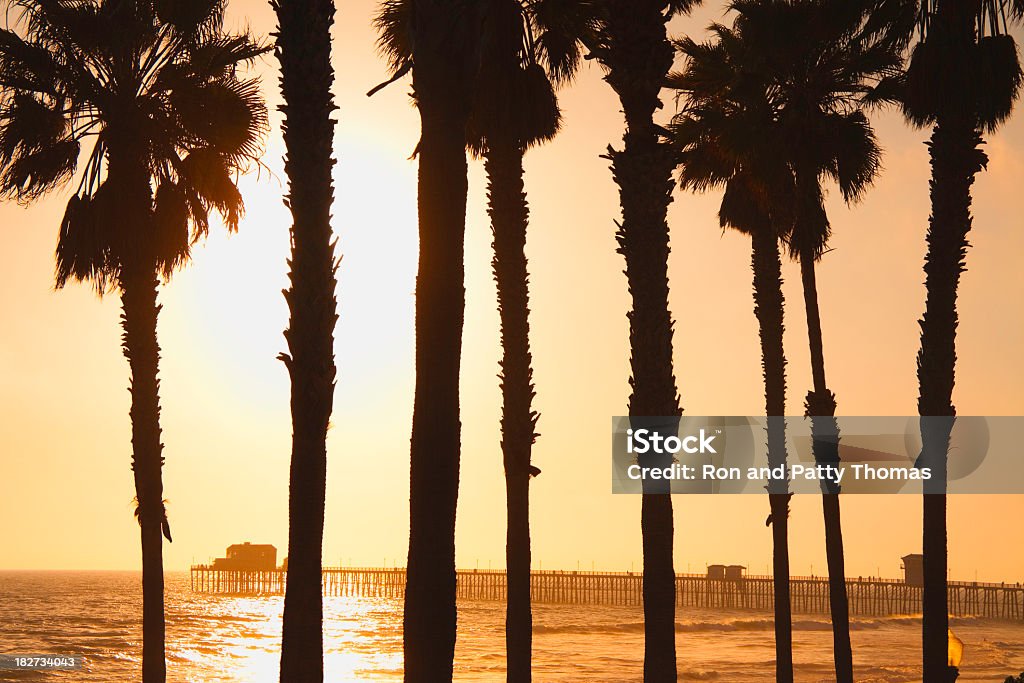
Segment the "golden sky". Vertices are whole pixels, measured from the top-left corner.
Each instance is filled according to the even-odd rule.
[[[610,494],[609,416],[624,413],[628,391],[627,293],[613,234],[619,199],[602,151],[622,138],[618,102],[593,65],[562,96],[566,128],[554,142],[527,155],[533,342],[540,423],[534,461],[544,471],[531,488],[535,567],[619,569],[640,568],[639,497]],[[190,266],[161,291],[162,389],[166,494],[175,542],[164,547],[168,570],[222,554],[226,545],[245,540],[274,543],[285,555],[290,428],[287,373],[275,356],[283,349],[289,214],[283,206],[282,144],[275,110],[265,161],[274,173],[242,180],[248,211],[236,237],[215,231]],[[117,297],[98,300],[87,286],[53,292],[53,250],[67,191],[27,208],[0,204],[4,246],[0,255],[0,569],[138,568],[138,528],[132,516],[127,365],[120,353]],[[403,564],[408,535],[408,449],[412,407],[414,279],[416,266],[415,161],[409,160],[419,132],[405,81],[367,99],[363,93],[386,77],[370,24],[375,2],[355,0],[340,7],[335,32],[338,105],[335,224],[342,254],[336,351],[339,373],[329,451],[325,563]],[[915,355],[924,296],[922,262],[928,207],[926,132],[912,131],[891,111],[873,117],[885,151],[885,173],[863,202],[849,209],[834,190],[828,204],[835,237],[818,270],[829,384],[846,415],[906,415],[916,413]],[[676,321],[675,359],[683,406],[690,415],[756,415],[764,411],[756,322],[752,314],[748,238],[717,228],[718,195],[677,194],[672,207],[671,303]],[[973,245],[961,286],[956,405],[963,415],[1024,415],[1024,317],[1022,311],[1024,234],[1019,188],[1024,169],[1024,119],[1019,115],[988,141],[989,169],[975,184]],[[504,492],[499,444],[498,331],[481,163],[472,163],[467,224],[467,303],[463,366],[463,452],[456,554],[460,567],[504,565]],[[702,571],[708,562],[742,563],[763,574],[772,553],[766,499],[759,496],[683,497],[676,497],[676,570]],[[949,500],[952,578],[1020,582],[1024,552],[1016,540],[1003,544],[1011,520],[1018,520],[1022,497],[966,496]],[[920,498],[848,496],[843,509],[848,575],[898,575],[901,555],[920,550]],[[799,414],[810,380],[797,268],[786,263],[789,414]],[[796,497],[790,526],[793,573],[825,572],[820,498]],[[273,28],[272,12],[262,0],[232,0],[231,24],[266,34]],[[713,1],[691,18],[673,22],[672,31],[698,36],[723,10]],[[259,67],[272,105],[278,103],[274,58]]]

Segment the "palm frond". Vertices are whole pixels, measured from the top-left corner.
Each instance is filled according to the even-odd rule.
[[[675,16],[689,13],[696,7],[701,4],[702,0],[668,0],[666,11],[666,18],[671,18]]]
[[[12,159],[4,165],[0,178],[0,195],[14,198],[20,202],[29,202],[70,180],[77,166],[81,143],[73,139],[65,139],[32,151],[24,150],[16,153]]]
[[[219,35],[193,46],[175,63],[166,68],[168,75],[173,75],[175,70],[184,72],[201,79],[224,77],[232,72],[240,66],[253,64],[257,59],[273,50],[273,46],[248,33],[226,35]]]
[[[380,9],[374,20],[374,25],[378,32],[377,49],[387,60],[392,71],[397,72],[407,62],[412,59],[414,44],[414,36],[415,32],[413,6],[412,0],[385,0],[380,4]]]
[[[533,0],[525,3],[527,17],[532,31],[536,36],[536,49],[538,58],[556,84],[571,82],[582,63],[586,45],[595,43],[598,27],[598,8],[593,0]]]
[[[901,52],[908,47],[921,23],[921,9],[919,0],[874,0],[869,5],[870,10],[861,30],[861,37],[866,40],[878,40]]]
[[[860,198],[880,172],[882,152],[870,123],[862,111],[855,111],[848,114],[831,113],[828,117],[828,128],[830,135],[827,142],[828,148],[824,153],[825,161],[822,165],[824,173],[837,182],[845,200],[850,203]]]
[[[224,14],[226,4],[224,0],[155,0],[154,5],[157,18],[164,24],[173,26],[177,35],[189,42],[206,39],[217,36],[222,31]]]
[[[735,229],[745,234],[751,234],[757,231],[773,230],[770,208],[770,202],[765,189],[758,179],[748,172],[741,172],[732,177],[726,185],[718,214],[721,227]]]
[[[31,153],[58,143],[65,138],[68,132],[68,121],[58,106],[51,106],[29,93],[16,91],[0,103],[0,167],[9,164],[19,153]]]
[[[244,210],[244,202],[231,174],[230,164],[226,158],[213,149],[195,149],[182,162],[181,183],[189,186],[201,200],[204,207],[208,210],[212,209],[221,215],[227,228],[231,231],[237,230],[238,224]]]
[[[1024,78],[1015,41],[1010,34],[982,37],[977,44],[972,93],[975,101],[975,110],[980,124],[985,131],[992,132],[1010,117],[1015,102],[1019,96]]]
[[[782,237],[788,245],[790,257],[798,260],[803,253],[808,253],[817,261],[825,251],[831,235],[831,226],[824,205],[824,198],[821,190],[821,186],[816,177],[803,179],[797,178],[794,224],[791,231]]]
[[[156,190],[153,215],[153,227],[154,231],[153,244],[157,267],[165,279],[169,278],[175,270],[189,260],[191,242],[189,231],[191,214],[185,192],[174,182],[163,182]]]
[[[256,80],[223,79],[189,88],[173,90],[169,98],[186,133],[199,144],[215,148],[219,153],[230,156],[239,166],[247,159],[255,159],[261,154],[263,138],[268,130],[267,111]]]
[[[117,264],[113,258],[107,229],[94,198],[87,195],[82,196],[75,194],[69,201],[61,224],[56,251],[56,289],[62,289],[69,281],[90,282],[101,296],[112,288],[116,280]]]

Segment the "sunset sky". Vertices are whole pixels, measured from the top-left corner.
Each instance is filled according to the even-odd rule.
[[[165,546],[165,566],[174,571],[222,554],[226,545],[243,541],[274,543],[285,556],[290,425],[288,375],[276,356],[284,349],[286,266],[290,215],[281,202],[285,183],[275,60],[271,55],[258,66],[272,111],[264,172],[241,181],[248,212],[236,236],[215,229],[192,263],[161,291],[162,392],[166,495],[174,542]],[[619,196],[601,152],[623,135],[618,103],[594,64],[562,96],[564,130],[555,141],[527,155],[533,343],[540,433],[533,459],[542,472],[531,492],[535,567],[627,570],[641,565],[638,497],[611,495],[609,417],[624,413],[628,394],[627,290],[614,238]],[[128,368],[120,350],[119,302],[78,284],[53,292],[53,251],[69,189],[27,208],[8,201],[0,205],[0,321],[0,569],[133,569],[140,566],[137,524],[132,516]],[[404,564],[408,538],[408,466],[414,368],[413,320],[416,261],[416,146],[419,122],[406,79],[367,99],[364,92],[387,77],[370,24],[376,2],[353,0],[340,6],[334,36],[338,112],[335,226],[342,254],[336,351],[339,374],[329,446],[325,564]],[[861,204],[849,208],[833,188],[827,202],[834,235],[818,277],[829,382],[845,415],[915,415],[915,357],[924,298],[922,261],[929,206],[926,131],[912,131],[895,111],[872,117],[885,152],[883,175]],[[671,304],[676,322],[675,367],[685,412],[694,415],[758,415],[764,411],[757,328],[752,310],[749,238],[717,227],[718,194],[677,193],[672,206]],[[975,184],[973,245],[961,286],[956,405],[961,415],[1024,415],[1024,284],[1021,179],[1024,175],[1024,117],[1019,114],[988,140],[989,168]],[[504,493],[499,442],[498,327],[482,163],[472,162],[466,239],[467,301],[462,380],[463,453],[456,548],[460,567],[504,566]],[[676,571],[702,571],[707,563],[738,563],[764,574],[772,552],[766,499],[759,496],[677,497],[676,506]],[[950,498],[951,578],[1015,582],[1024,580],[1024,547],[998,539],[1019,516],[1024,496]],[[847,575],[898,576],[901,555],[921,551],[919,497],[844,497]],[[810,379],[798,270],[786,263],[788,413],[800,414]],[[820,496],[795,498],[790,529],[793,574],[825,573]],[[228,24],[265,35],[273,29],[273,13],[265,1],[231,0]],[[692,16],[669,25],[674,35],[702,36],[709,21],[722,19],[722,5],[712,1]],[[666,91],[663,123],[675,105]]]

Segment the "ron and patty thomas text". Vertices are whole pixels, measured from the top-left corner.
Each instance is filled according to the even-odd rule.
[[[827,480],[840,485],[849,470],[855,479],[864,480],[930,480],[932,475],[929,467],[877,467],[865,463],[849,464],[842,467],[837,464],[821,464],[807,465],[797,464],[746,468],[717,466],[712,464],[690,465],[675,461],[667,466],[649,468],[636,463],[626,468],[629,479],[676,480],[780,480],[788,479]],[[711,435],[704,429],[700,429],[698,434],[683,436],[665,436],[647,429],[627,429],[627,452],[640,455],[649,454],[675,455],[681,452],[688,454],[718,454],[715,448],[714,441],[720,430]]]

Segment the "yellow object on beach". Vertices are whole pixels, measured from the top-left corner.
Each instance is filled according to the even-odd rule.
[[[948,629],[948,665],[951,667],[959,668],[961,662],[963,657],[964,646],[963,641],[959,639],[951,629]]]

